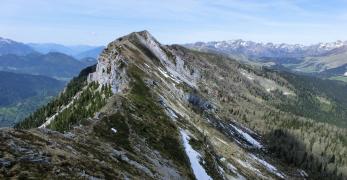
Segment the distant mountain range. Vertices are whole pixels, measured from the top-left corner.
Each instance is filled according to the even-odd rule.
[[[104,48],[104,46],[92,46],[84,45],[68,46],[52,43],[44,43],[42,44],[32,43],[27,44],[36,51],[44,54],[52,52],[58,52],[66,54],[74,57],[78,59],[87,58],[95,58],[95,60]]]
[[[92,58],[96,59],[105,47],[103,46],[78,45],[73,46],[69,46],[53,43],[30,43],[26,44],[12,40],[3,38],[0,37],[0,55],[14,54],[17,55],[25,55],[37,52],[43,54],[45,54],[53,52],[57,52],[69,55],[79,60],[85,58]]]
[[[242,61],[256,63],[271,65],[282,66],[296,72],[323,75],[326,77],[341,76],[345,75],[346,71],[338,71],[340,73],[328,73],[334,71],[330,69],[338,68],[347,64],[347,41],[339,41],[328,43],[320,43],[311,45],[289,44],[259,43],[251,41],[237,40],[233,40],[229,41],[198,42],[184,45],[189,48],[207,52],[211,52],[223,54]]]
[[[0,56],[0,70],[5,71],[12,72],[29,74],[38,75],[42,75],[59,79],[69,79],[78,74],[80,70],[95,63],[95,59],[93,62],[91,59],[86,59],[83,61],[79,61],[72,57],[65,54],[54,52],[56,53],[52,53],[44,54],[34,53],[22,56],[11,54]]]
[[[339,41],[328,43],[320,43],[312,45],[307,46],[298,44],[289,44],[281,43],[283,44],[265,43],[259,43],[251,41],[246,41],[239,39],[238,40],[222,41],[214,41],[205,43],[203,42],[199,42],[191,44],[186,44],[185,46],[197,49],[206,50],[213,50],[230,54],[240,54],[255,58],[270,57],[298,57],[317,56],[328,55],[332,50],[336,51],[340,48],[345,48],[347,45],[347,41]]]
[[[60,90],[64,87],[66,81],[70,80],[80,72],[84,68],[96,63],[96,59],[103,47],[85,46],[65,46],[57,44],[25,44],[8,39],[0,38],[0,127],[6,126],[10,126],[14,123],[20,121],[38,108],[46,103],[53,97],[57,95]]]
[[[96,59],[104,48],[103,46],[90,46],[86,45],[68,46],[53,43],[37,44],[32,43],[26,44],[12,40],[3,38],[0,38],[0,71],[3,71],[36,75],[42,75],[59,79],[67,80],[78,74],[81,69],[96,63]]]
[[[11,54],[24,55],[29,54],[35,52],[35,50],[29,46],[22,43],[18,42],[8,39],[2,38],[0,36],[0,55]]]

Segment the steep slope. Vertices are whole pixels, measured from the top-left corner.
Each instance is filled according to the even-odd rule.
[[[0,127],[10,126],[16,123],[20,120],[27,116],[38,108],[46,103],[53,97],[57,95],[59,91],[63,88],[64,84],[63,82],[47,77],[42,76],[38,76],[23,74],[17,74],[8,72],[4,72],[0,71]]]
[[[26,45],[22,43],[17,42],[9,39],[1,38],[0,36],[0,55],[12,54],[19,55],[24,55],[32,53],[36,52],[31,47]]]
[[[42,75],[51,77],[65,80],[71,78],[79,73],[79,71],[88,66],[94,64],[94,62],[88,61],[79,61],[70,56],[60,53],[49,53],[44,55],[36,53],[30,54],[24,56],[12,55],[14,54],[0,56],[0,70],[5,71],[37,75]]]
[[[5,129],[1,131],[0,162],[4,166],[0,174],[4,177],[25,177],[48,178],[54,177],[118,179],[288,179],[318,178],[322,177],[340,179],[346,176],[346,130],[299,116],[289,111],[277,109],[274,103],[286,97],[291,98],[298,97],[296,86],[276,72],[244,65],[224,56],[194,51],[176,45],[164,47],[146,31],[131,34],[111,42],[99,57],[97,66],[83,71],[79,77],[73,79],[61,95],[15,127],[22,130]]]

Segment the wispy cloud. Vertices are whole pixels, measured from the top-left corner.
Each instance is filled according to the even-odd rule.
[[[306,0],[188,0],[173,0],[169,1],[157,0],[97,0],[62,0],[58,1],[36,0],[2,0],[0,15],[0,36],[5,36],[23,41],[52,41],[73,44],[79,43],[104,44],[121,35],[137,30],[148,29],[160,38],[164,43],[202,41],[224,39],[246,38],[250,40],[296,42],[308,43],[320,41],[330,41],[338,39],[347,39],[347,15],[347,0],[320,1]]]

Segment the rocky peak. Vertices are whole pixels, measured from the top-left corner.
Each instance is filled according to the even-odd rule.
[[[196,82],[199,77],[199,73],[198,70],[194,70],[187,66],[187,62],[170,47],[161,45],[148,31],[141,31],[132,33],[123,37],[119,38],[112,42],[107,46],[99,57],[96,72],[90,74],[88,80],[91,81],[97,81],[101,84],[107,84],[111,85],[113,92],[121,92],[129,88],[127,85],[129,81],[127,77],[126,70],[127,65],[134,64],[137,66],[147,68],[151,64],[157,66],[156,71],[163,68],[162,72],[169,74],[173,78],[183,81],[191,86],[196,86]]]

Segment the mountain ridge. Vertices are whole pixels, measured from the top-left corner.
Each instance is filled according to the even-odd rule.
[[[7,164],[4,177],[20,177],[25,172],[31,177],[52,177],[95,178],[106,179],[111,178],[128,179],[194,179],[201,176],[206,179],[231,179],[235,178],[248,179],[298,179],[323,177],[341,179],[346,175],[344,170],[346,153],[338,147],[345,147],[345,130],[307,118],[299,116],[288,109],[281,110],[275,107],[276,103],[292,102],[303,97],[312,97],[315,104],[319,102],[329,113],[335,101],[329,96],[307,90],[309,95],[298,94],[298,86],[303,80],[295,84],[276,72],[243,64],[227,57],[216,54],[193,51],[177,45],[168,46],[162,45],[146,31],[141,31],[119,38],[108,45],[99,57],[97,66],[89,68],[71,81],[63,93],[53,101],[36,112],[16,126],[17,130],[8,129],[1,132],[1,143],[12,151],[3,152],[8,159],[0,160],[0,163]],[[18,152],[17,157],[27,158],[33,166],[26,166],[26,162],[18,161],[13,156],[13,152]],[[321,143],[316,137],[326,138],[330,142],[336,140],[328,145]],[[45,174],[37,173],[42,165],[46,166]],[[312,146],[323,146],[312,151]],[[29,150],[20,151],[22,147],[29,147]],[[35,129],[44,124],[48,125],[43,128]],[[35,151],[34,155],[27,155],[31,151]],[[12,140],[15,145],[7,145]],[[308,107],[316,108],[314,103]],[[330,161],[333,154],[335,161]],[[296,75],[290,74],[296,80]]]
[[[66,54],[74,57],[78,59],[89,58],[95,58],[95,60],[104,47],[105,46],[97,46],[83,45],[79,45],[69,46],[53,43],[30,43],[26,44],[28,45],[34,49],[38,52],[45,54],[52,52],[57,52]]]
[[[251,41],[247,41],[240,39],[235,40],[220,41],[200,42],[192,43],[188,44],[184,44],[184,46],[189,47],[200,49],[207,48],[217,48],[228,51],[232,51],[237,52],[237,50],[241,50],[240,54],[241,53],[245,53],[255,57],[278,57],[276,50],[281,52],[283,57],[295,57],[312,56],[316,56],[323,55],[327,53],[332,50],[347,46],[347,41],[343,41],[339,40],[334,42],[326,43],[320,43],[308,45],[297,44],[277,43],[262,43]],[[257,49],[258,47],[259,51],[252,52],[252,49]],[[246,52],[242,52],[243,49]]]
[[[0,55],[14,54],[21,55],[25,55],[36,52],[32,49],[32,48],[28,46],[23,43],[18,42],[8,39],[7,39],[0,37]]]

